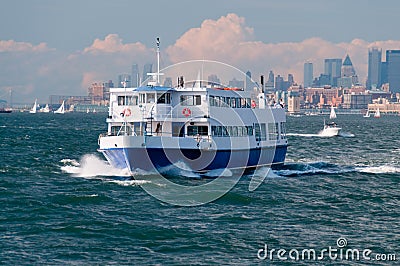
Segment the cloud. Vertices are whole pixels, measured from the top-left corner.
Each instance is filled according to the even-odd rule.
[[[129,53],[136,52],[134,53],[146,52],[147,49],[145,45],[144,45],[139,42],[128,44],[123,44],[122,39],[116,34],[108,34],[104,40],[96,39],[91,46],[84,49],[83,51],[84,55],[86,53],[98,54],[103,53]]]
[[[30,43],[22,42],[17,42],[13,40],[0,40],[0,52],[44,52],[52,50],[48,48],[46,43],[41,43],[37,45],[36,46]]]

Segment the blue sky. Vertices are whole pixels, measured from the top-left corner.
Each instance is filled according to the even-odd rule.
[[[74,93],[80,95],[86,94],[88,83],[114,79],[119,72],[129,72],[130,65],[136,62],[143,63],[150,60],[155,37],[161,37],[162,49],[168,62],[191,59],[197,56],[212,55],[219,60],[231,60],[228,55],[214,54],[203,47],[209,45],[218,46],[217,42],[206,40],[212,36],[226,37],[227,41],[239,43],[251,48],[250,53],[257,49],[253,59],[245,58],[246,49],[230,63],[245,70],[249,69],[256,74],[265,73],[272,69],[275,73],[285,76],[290,72],[295,73],[295,80],[302,84],[302,65],[306,59],[315,63],[315,77],[323,71],[321,59],[332,57],[342,58],[349,54],[361,79],[365,79],[368,48],[374,46],[384,49],[399,49],[400,32],[397,28],[400,1],[342,0],[331,1],[317,0],[282,0],[278,1],[234,0],[213,0],[191,1],[187,0],[149,1],[121,0],[108,1],[104,0],[2,0],[0,12],[0,65],[3,70],[0,76],[0,89],[14,88],[24,102],[36,97],[45,102],[49,94]],[[113,59],[125,56],[111,47],[113,43],[126,50],[126,66]],[[183,49],[187,58],[177,57],[178,49]],[[232,35],[228,32],[238,28],[240,33]],[[279,59],[282,54],[292,54],[287,58]],[[266,63],[252,62],[258,57]],[[193,29],[199,29],[202,34],[193,34]],[[104,45],[111,49],[114,56],[110,56],[110,50],[105,50]],[[94,46],[96,38],[102,47]],[[312,55],[314,47],[322,47]],[[192,46],[190,42],[202,44]],[[214,23],[216,31],[212,32]],[[228,14],[236,15],[228,18]],[[99,64],[106,65],[102,69]]]

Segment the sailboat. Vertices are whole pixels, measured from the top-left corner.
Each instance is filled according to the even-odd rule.
[[[32,107],[29,112],[30,113],[35,114],[37,111],[37,99],[35,99],[34,105]]]
[[[64,107],[65,102],[64,99],[60,107],[55,111],[54,112],[54,113],[59,114],[64,114],[65,112],[65,105]]]
[[[366,113],[363,117],[369,118],[370,117],[370,113],[368,109]]]
[[[380,118],[381,117],[379,108],[378,107],[374,115],[375,118]]]
[[[45,113],[49,113],[50,111],[49,105],[47,103],[45,107],[40,109],[39,112]]]
[[[326,123],[324,119],[324,126],[323,130],[319,133],[321,136],[336,136],[340,134],[341,128],[337,126],[337,124],[336,123],[332,121],[333,122]],[[333,106],[331,106],[330,118],[331,120],[337,118],[337,116]]]

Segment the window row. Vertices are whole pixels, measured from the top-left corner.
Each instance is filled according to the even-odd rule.
[[[251,98],[228,97],[218,96],[214,96],[210,95],[209,98],[209,102],[210,106],[222,107],[241,108],[251,108],[252,106]]]
[[[202,105],[201,104],[201,95],[181,95],[180,97],[180,101],[181,105],[186,106]]]
[[[212,126],[211,129],[211,134],[212,136],[223,137],[233,137],[252,136],[253,134],[253,126]]]
[[[155,103],[156,94],[154,93],[140,93],[139,95],[135,95],[131,96],[132,95],[126,96],[118,96],[117,101],[118,105],[121,106],[125,106],[123,105],[129,106],[147,103]],[[157,104],[170,104],[171,102],[171,97],[170,93],[163,93],[163,94],[157,96]]]

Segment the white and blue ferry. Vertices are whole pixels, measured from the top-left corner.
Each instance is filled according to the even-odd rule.
[[[184,76],[179,76],[176,86],[160,86],[159,57],[159,46],[157,41],[157,48],[158,68],[157,73],[153,73],[153,80],[147,85],[134,88],[111,88],[109,110],[107,121],[108,129],[107,133],[99,135],[99,149],[112,166],[119,168],[127,168],[131,171],[139,170],[152,171],[161,171],[167,168],[184,165],[194,172],[204,173],[211,170],[222,169],[241,169],[256,168],[261,166],[276,167],[284,164],[288,143],[285,131],[286,118],[284,109],[279,105],[272,105],[268,99],[262,88],[254,87],[248,90],[244,88],[231,88],[215,82],[206,82],[199,79],[185,83]]]

